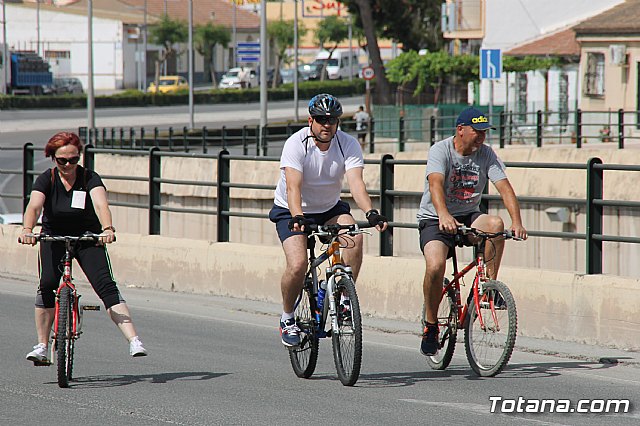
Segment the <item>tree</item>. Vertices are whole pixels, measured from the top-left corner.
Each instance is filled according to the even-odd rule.
[[[203,55],[205,68],[205,75],[209,74],[214,87],[218,84],[215,77],[214,50],[215,46],[219,44],[226,49],[231,41],[231,33],[227,28],[221,25],[215,25],[210,22],[205,25],[200,25],[195,27],[194,42],[195,48],[199,54]]]
[[[280,69],[281,65],[287,61],[286,50],[294,46],[294,24],[293,20],[284,20],[282,21],[273,21],[268,24],[267,29],[267,33],[269,38],[275,46],[276,64],[272,86],[275,88],[279,79]],[[307,32],[307,30],[302,23],[299,23],[298,30],[299,37],[303,37]]]
[[[350,12],[356,16],[355,23],[363,30],[367,44],[367,51],[376,76],[376,82],[374,89],[377,98],[377,102],[384,105],[392,104],[391,87],[386,77],[384,66],[381,57],[373,17],[373,13],[370,0],[344,0],[344,2],[349,8]],[[397,0],[395,3],[397,8]]]
[[[181,53],[174,48],[175,43],[183,43],[187,41],[188,37],[188,26],[184,21],[174,20],[164,15],[158,23],[150,27],[149,35],[151,43],[163,46],[163,50],[155,62],[155,78],[154,80],[156,88],[158,86],[161,64],[173,55]]]
[[[324,18],[319,24],[315,34],[317,40],[321,49],[329,51],[328,59],[324,61],[321,72],[321,80],[325,79],[325,71],[327,63],[332,57],[333,53],[341,42],[348,38],[348,25],[344,19],[334,15]],[[329,43],[334,45],[328,48],[324,45]]]

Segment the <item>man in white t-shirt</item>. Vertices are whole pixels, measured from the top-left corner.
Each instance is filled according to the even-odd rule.
[[[283,312],[280,322],[281,342],[288,347],[295,347],[300,345],[299,329],[294,320],[294,304],[302,288],[307,266],[307,238],[303,228],[308,223],[323,224],[331,223],[350,224],[356,223],[350,212],[350,205],[340,199],[343,178],[346,177],[353,198],[360,209],[365,212],[367,220],[381,232],[387,228],[387,220],[374,209],[363,179],[364,162],[362,152],[356,139],[338,129],[342,108],[337,98],[328,94],[319,94],[312,98],[309,104],[308,126],[297,132],[287,139],[283,148],[280,165],[281,175],[275,192],[274,205],[268,217],[275,224],[286,258],[286,267],[281,280],[281,287],[283,302]],[[362,235],[353,238],[355,246],[342,251],[345,263],[352,267],[354,279],[357,279],[362,260]]]
[[[358,111],[353,117],[356,122],[356,129],[361,148],[364,152],[366,142],[367,128],[369,124],[370,118],[369,114],[365,111],[363,106],[360,106]]]

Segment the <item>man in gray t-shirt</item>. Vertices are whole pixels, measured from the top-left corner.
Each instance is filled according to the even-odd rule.
[[[423,286],[426,322],[420,350],[425,356],[434,355],[438,349],[438,339],[437,312],[441,297],[446,261],[455,245],[455,234],[459,225],[469,226],[488,232],[500,232],[506,229],[501,217],[481,213],[479,206],[483,190],[490,179],[498,191],[511,218],[511,229],[515,237],[526,239],[528,234],[522,224],[519,204],[505,172],[505,166],[492,149],[484,144],[487,129],[493,128],[483,113],[474,108],[467,108],[459,116],[456,123],[455,135],[433,145],[429,152],[425,181],[425,189],[417,216],[419,223],[420,247],[426,261],[426,269]],[[497,239],[486,246],[487,276],[496,280],[504,247],[504,240]]]

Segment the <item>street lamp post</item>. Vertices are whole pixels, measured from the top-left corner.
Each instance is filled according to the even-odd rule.
[[[142,64],[141,64],[143,71],[142,76],[143,86],[143,90],[146,94],[147,88],[147,0],[144,0],[144,13],[143,24],[144,28],[143,37],[143,47]]]
[[[88,27],[88,74],[87,97],[88,123],[87,124],[89,135],[95,127],[95,118],[94,107],[95,103],[94,94],[94,85],[93,62],[93,28],[92,24],[93,6],[93,0],[88,0],[87,5]]]
[[[1,89],[1,93],[7,94],[8,77],[8,68],[10,65],[10,59],[8,56],[7,42],[6,21],[6,0],[2,0],[3,19],[2,23],[3,41],[3,69],[4,77],[3,84]]]
[[[268,45],[266,31],[267,22],[266,15],[267,15],[266,8],[266,0],[261,0],[260,38],[260,113],[260,139],[261,143],[264,143],[264,133],[267,122],[267,66],[268,68],[267,59],[267,49]]]
[[[294,117],[296,122],[300,121],[299,120],[299,115],[298,106],[299,102],[298,95],[298,83],[299,85],[298,76],[298,64],[299,60],[298,53],[298,36],[299,38],[298,29],[298,0],[294,0]]]
[[[189,89],[189,125],[190,129],[194,129],[194,110],[193,87],[193,18],[193,0],[189,0],[188,5],[188,15],[189,20],[188,39],[188,67]]]

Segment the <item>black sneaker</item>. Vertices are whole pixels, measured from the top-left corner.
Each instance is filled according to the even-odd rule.
[[[439,333],[439,329],[437,324],[427,324],[424,329],[421,344],[420,350],[423,355],[428,356],[432,356],[436,354],[439,348],[438,337]]]
[[[300,345],[300,338],[299,334],[301,330],[300,330],[295,321],[296,320],[292,318],[285,321],[280,321],[280,329],[281,339],[284,346],[291,347],[296,347]]]

